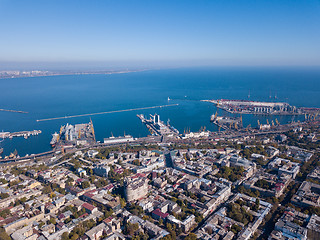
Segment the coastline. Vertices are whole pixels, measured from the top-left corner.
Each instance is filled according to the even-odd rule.
[[[60,73],[54,72],[46,74],[33,75],[19,76],[14,75],[3,77],[5,76],[0,76],[0,80],[7,79],[27,78],[44,77],[59,76],[63,76],[82,75],[103,75],[122,74],[129,73],[142,72],[147,71],[152,69],[143,69],[139,70],[128,70],[124,71],[124,70],[119,71],[115,71],[89,72],[69,72],[71,73],[63,72]],[[4,71],[3,71],[1,72],[6,72]]]

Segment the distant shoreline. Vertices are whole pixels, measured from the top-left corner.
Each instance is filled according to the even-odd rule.
[[[76,75],[103,75],[120,74],[137,72],[141,72],[149,70],[150,69],[143,69],[139,70],[131,70],[111,71],[103,71],[83,72],[59,72],[41,71],[37,71],[37,73],[32,74],[32,71],[29,71],[31,75],[24,74],[22,73],[20,76],[20,72],[22,72],[23,71],[0,71],[0,80],[4,79],[8,79],[27,78],[39,77],[58,76],[66,76],[71,75],[69,76]],[[18,74],[17,76],[17,72],[19,72],[19,76]],[[8,74],[4,76],[2,74]]]

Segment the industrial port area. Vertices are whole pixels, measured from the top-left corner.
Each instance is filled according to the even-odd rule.
[[[123,240],[127,239],[160,240],[212,240],[256,240],[320,239],[320,162],[320,118],[316,109],[308,110],[293,107],[284,103],[267,103],[243,101],[217,100],[208,101],[217,105],[216,112],[208,116],[207,121],[218,126],[218,131],[209,131],[203,127],[197,132],[185,131],[181,134],[168,119],[166,124],[157,113],[146,115],[137,114],[142,126],[150,130],[148,136],[138,138],[128,135],[107,137],[100,141],[96,139],[93,121],[75,124],[66,123],[53,133],[50,143],[52,150],[46,152],[19,157],[16,153],[0,159],[0,222],[1,228],[0,239],[27,240],[64,240],[68,239],[83,240]],[[244,126],[242,114],[257,114],[268,115],[306,115],[304,120],[281,124],[276,118],[265,124],[258,123],[256,127]],[[25,137],[40,134],[39,130],[12,133],[6,132],[0,133],[1,138]],[[226,115],[218,114],[219,108],[225,111]]]
[[[165,136],[172,137],[177,136],[179,135],[179,131],[172,126],[170,125],[170,121],[168,120],[167,124],[160,120],[160,115],[156,114],[152,115],[150,115],[150,119],[146,119],[143,114],[138,114],[137,116],[141,121],[143,123],[146,125],[152,135],[161,136]]]
[[[95,136],[94,129],[92,121],[88,122],[90,123],[84,124],[78,124],[74,125],[68,124],[64,126],[61,126],[59,133],[55,132],[52,136],[52,141],[51,139],[50,145],[54,148],[57,146],[62,146],[67,147],[71,145],[72,146],[76,146],[80,145],[87,146],[91,145],[95,143]]]
[[[294,106],[289,105],[288,103],[282,102],[263,102],[243,100],[233,100],[222,99],[218,100],[202,100],[208,102],[215,104],[219,108],[230,113],[245,114],[251,114],[274,115],[318,115],[320,112],[320,108],[306,108],[302,107],[298,108]]]

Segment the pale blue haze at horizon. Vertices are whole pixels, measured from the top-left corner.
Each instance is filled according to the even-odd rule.
[[[258,64],[267,65],[320,65],[320,2],[316,0],[300,1],[285,0],[281,1],[206,1],[168,1],[117,1],[113,0],[105,1],[84,1],[80,0],[64,1],[34,1],[0,0],[0,26],[1,30],[0,45],[0,62],[67,62],[80,63],[101,62],[112,63],[114,66],[135,64],[159,66],[177,64],[181,66],[186,65],[254,65]]]

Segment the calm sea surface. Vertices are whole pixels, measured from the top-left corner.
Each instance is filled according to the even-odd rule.
[[[216,112],[215,106],[209,103],[200,102],[201,99],[248,99],[262,101],[284,101],[296,106],[320,107],[320,69],[268,68],[197,68],[195,69],[185,69],[163,70],[107,75],[81,75],[7,79],[0,79],[0,108],[24,110],[30,114],[0,112],[0,131],[42,130],[42,134],[25,139],[20,137],[5,140],[0,144],[4,149],[4,154],[8,155],[16,149],[21,156],[50,150],[51,134],[59,130],[61,125],[82,123],[91,121],[89,117],[83,117],[42,122],[35,122],[38,119],[125,109],[168,104],[168,96],[172,99],[169,103],[178,103],[179,106],[164,108],[99,115],[91,117],[94,124],[97,140],[103,141],[104,137],[124,135],[124,133],[139,137],[146,136],[150,133],[135,115],[142,113],[147,115],[156,113],[160,114],[163,121],[170,119],[170,123],[182,133],[186,128],[197,132],[203,125],[209,130],[216,131],[217,127],[209,122],[210,115]],[[244,115],[244,125],[256,126],[258,118],[262,124],[275,118],[271,117]],[[280,122],[284,123],[294,120],[303,119],[303,117],[293,119],[287,116],[277,117]],[[220,110],[219,114],[227,114]]]

